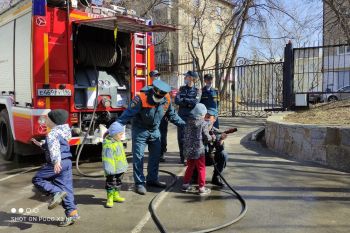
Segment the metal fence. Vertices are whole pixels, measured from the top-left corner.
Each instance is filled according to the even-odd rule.
[[[173,55],[171,52],[167,51],[168,52],[158,53],[156,55],[156,68],[161,74],[161,78],[172,86],[173,88],[178,89],[184,82],[184,78],[183,74],[189,70],[193,70],[194,69],[193,62],[192,58],[188,55],[182,56],[175,60]]]
[[[195,70],[202,74],[210,73],[215,77],[214,86],[220,90],[220,105],[219,114],[222,116],[250,116],[265,117],[276,111],[280,111],[292,109],[295,105],[295,94],[306,94],[308,98],[307,102],[315,102],[326,101],[350,98],[350,44],[334,45],[299,48],[292,48],[292,44],[288,43],[285,48],[285,54],[284,61],[276,62],[266,62],[252,61],[242,58],[237,59],[236,66],[216,69]],[[177,88],[183,84],[183,74],[188,70],[192,70],[194,66],[191,57],[187,56],[178,59],[176,64],[170,62],[164,67],[164,62],[158,65],[158,69],[162,72],[171,74],[168,82]],[[201,83],[196,83],[199,88]],[[172,82],[169,80],[177,80]]]
[[[294,94],[307,94],[309,97],[309,101],[317,102],[322,101],[326,101],[338,99],[349,95],[350,89],[350,45],[343,44],[339,45],[335,45],[299,48],[293,49],[294,62],[293,71],[293,78]]]
[[[260,117],[269,115],[273,111],[280,110],[282,107],[282,86],[283,74],[282,69],[283,63],[281,62],[257,63],[243,58],[238,58],[235,66],[216,69],[195,70],[203,75],[209,73],[211,73],[215,78],[213,83],[220,93],[220,101],[219,116],[256,116]],[[162,69],[164,66],[160,64],[156,67],[162,72],[170,70],[177,75],[178,87],[183,85],[183,73],[194,68],[191,58],[182,58],[177,64],[166,70]],[[200,81],[195,84],[201,89]],[[173,84],[174,82],[168,81],[168,83]],[[162,79],[166,79],[163,75]]]
[[[251,62],[245,60],[242,65],[239,65],[234,68],[235,80],[235,97],[233,101],[234,105],[233,116],[266,116],[275,111],[281,111],[283,102],[283,62],[272,62],[255,64],[251,64]]]

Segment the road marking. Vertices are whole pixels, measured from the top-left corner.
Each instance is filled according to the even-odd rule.
[[[141,232],[143,228],[146,224],[151,218],[151,216],[150,212],[147,212],[144,216],[139,222],[132,230],[131,233],[137,233]],[[172,188],[166,192],[162,193],[155,204],[155,211],[158,207],[166,197],[169,193],[169,192]],[[184,173],[186,168],[184,168],[176,175],[179,176]]]
[[[0,179],[0,182],[10,179],[19,175],[21,175],[27,173],[36,169],[40,168],[42,166],[36,166],[38,167],[34,167],[30,169],[20,172],[16,174],[11,175]]]

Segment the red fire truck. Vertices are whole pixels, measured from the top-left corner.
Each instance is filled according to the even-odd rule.
[[[152,43],[152,32],[171,31],[173,27],[161,25],[151,25],[145,20],[128,14],[115,8],[89,7],[72,8],[68,5],[59,7],[47,5],[51,1],[39,0],[24,0],[0,14],[0,154],[7,160],[13,159],[15,154],[31,154],[36,152],[30,142],[31,137],[39,139],[45,136],[48,130],[44,125],[46,114],[52,109],[63,108],[69,112],[69,123],[71,127],[73,137],[69,144],[78,145],[87,134],[87,144],[97,144],[102,141],[101,137],[105,128],[121,114],[130,100],[141,88],[149,83],[148,72],[154,68],[154,47]],[[93,126],[87,133],[91,120]]]

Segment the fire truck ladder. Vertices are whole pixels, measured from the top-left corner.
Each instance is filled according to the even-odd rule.
[[[134,67],[134,76],[135,82],[134,89],[134,93],[137,94],[137,86],[136,84],[140,82],[144,85],[141,86],[147,85],[148,69],[147,65],[148,63],[148,42],[147,33],[134,33],[134,43],[135,47],[134,52],[134,62],[135,60]]]

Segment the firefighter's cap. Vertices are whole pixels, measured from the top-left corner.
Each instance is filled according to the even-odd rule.
[[[161,92],[168,93],[171,91],[171,87],[166,83],[164,81],[158,80],[154,80],[152,84],[155,88],[160,90]]]
[[[210,74],[205,74],[204,76],[204,80],[212,80],[213,78],[214,77]]]
[[[66,110],[62,109],[54,109],[56,110],[51,110],[48,114],[49,119],[54,123],[57,125],[61,125],[66,123],[68,118],[68,112]]]
[[[190,70],[188,71],[183,75],[186,77],[198,78],[198,73]]]
[[[149,75],[151,77],[157,77],[161,75],[158,70],[154,70],[150,72]]]

